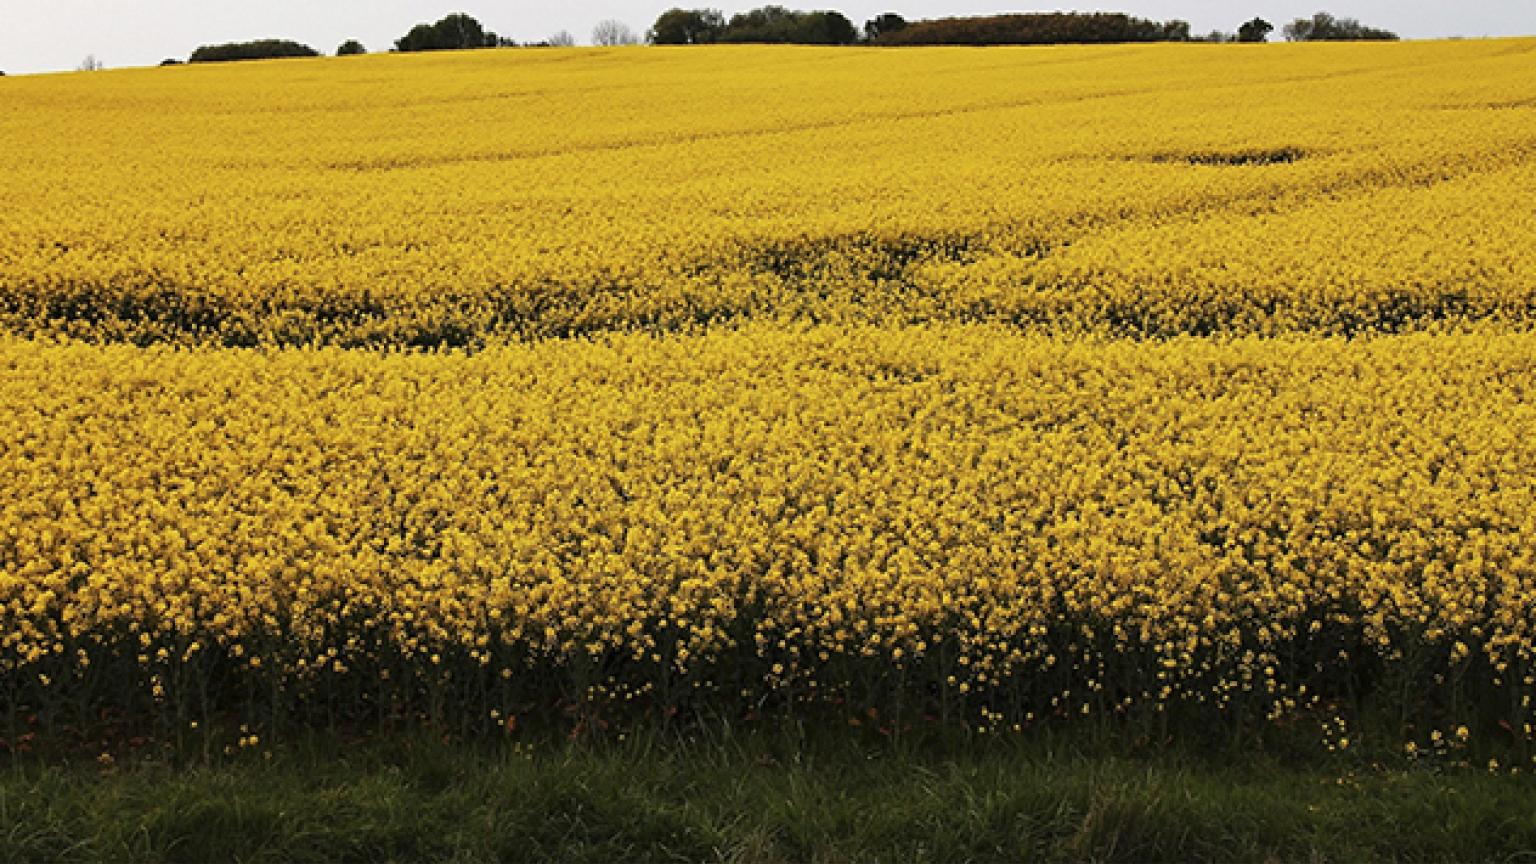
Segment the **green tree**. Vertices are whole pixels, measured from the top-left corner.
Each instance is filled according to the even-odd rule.
[[[780,5],[767,5],[733,16],[720,36],[721,42],[807,44],[850,44],[856,40],[858,33],[852,22],[839,12],[828,10],[808,12],[794,11]]]
[[[721,11],[713,9],[690,9],[672,8],[661,14],[647,33],[647,41],[653,44],[664,45],[703,44],[717,42],[727,24]]]
[[[1297,18],[1283,28],[1283,34],[1288,41],[1397,40],[1398,36],[1390,31],[1366,26],[1352,18],[1337,18],[1326,11],[1319,11],[1311,18]]]
[[[336,56],[344,56],[360,55],[368,53],[364,45],[356,39],[346,41],[339,46],[336,51]]]
[[[792,41],[791,36],[799,21],[800,14],[779,5],[768,5],[733,15],[721,36],[721,42],[779,43]]]
[[[802,44],[847,45],[857,41],[859,33],[853,22],[841,13],[833,10],[826,10],[806,13],[797,28],[792,41]]]
[[[485,30],[478,20],[464,13],[453,13],[432,24],[419,24],[395,42],[395,50],[403,52],[442,50],[454,50],[497,46],[504,43],[496,34]]]
[[[1261,17],[1256,17],[1238,27],[1237,36],[1237,41],[1245,43],[1259,43],[1266,42],[1269,34],[1274,30],[1274,26]]]
[[[865,22],[864,27],[864,38],[871,41],[876,39],[883,34],[896,32],[906,27],[907,23],[906,19],[898,13],[888,12],[879,15]]]
[[[1172,19],[1161,24],[1160,37],[1161,41],[1190,41],[1192,38],[1190,22],[1178,19]]]

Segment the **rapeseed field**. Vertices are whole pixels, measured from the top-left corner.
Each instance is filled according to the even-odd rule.
[[[692,717],[810,716],[890,736],[928,727],[991,735],[1082,724],[1150,741],[1304,733],[1333,749],[1373,742],[1418,753],[1483,749],[1529,760],[1536,675],[1536,422],[1536,40],[1393,44],[1197,45],[903,50],[760,47],[510,50],[292,61],[0,79],[0,474],[0,709],[7,746],[114,718],[170,737],[227,729],[229,747],[253,747],[304,724],[415,724],[475,735],[543,723],[584,731]]]

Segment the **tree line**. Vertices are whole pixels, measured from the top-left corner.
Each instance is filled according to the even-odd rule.
[[[1190,23],[1181,20],[1155,21],[1118,13],[1026,13],[934,19],[910,22],[894,11],[867,20],[859,30],[841,13],[830,10],[799,12],[771,5],[726,18],[719,10],[672,8],[661,14],[647,33],[647,42],[666,45],[753,42],[812,44],[929,45],[1076,44],[1170,41],[1265,42],[1275,27],[1259,16],[1241,24],[1234,32],[1215,31],[1202,36],[1192,35]],[[1296,19],[1284,27],[1281,34],[1289,41],[1360,40],[1391,40],[1399,38],[1392,32],[1363,25],[1358,21],[1318,11],[1313,17]]]
[[[592,30],[591,43],[603,46],[639,44],[672,45],[751,43],[826,45],[1021,45],[1157,42],[1266,42],[1276,27],[1258,16],[1230,31],[1215,31],[1202,35],[1192,34],[1189,22],[1178,20],[1158,21],[1117,13],[1021,13],[911,21],[895,11],[880,14],[858,26],[837,10],[796,11],[780,5],[767,5],[729,16],[715,8],[672,8],[661,13],[643,37],[619,20],[602,21]],[[502,47],[563,47],[577,44],[571,33],[562,30],[539,41],[521,42],[498,35],[466,13],[452,13],[435,22],[420,22],[394,42],[391,51],[406,52]],[[1280,34],[1288,41],[1392,40],[1399,38],[1391,31],[1365,25],[1355,19],[1319,12],[1309,18],[1298,18],[1283,26]],[[320,56],[314,47],[282,38],[200,46],[186,61],[193,63]],[[368,49],[358,41],[350,38],[335,49],[338,56],[366,54]],[[80,68],[86,71],[103,68],[93,55]],[[180,64],[180,60],[168,59],[162,65]]]

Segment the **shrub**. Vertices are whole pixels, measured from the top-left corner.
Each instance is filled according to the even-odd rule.
[[[319,56],[319,52],[309,46],[288,40],[266,39],[248,42],[201,46],[192,53],[189,59],[191,63],[236,61],[294,57],[312,57]]]

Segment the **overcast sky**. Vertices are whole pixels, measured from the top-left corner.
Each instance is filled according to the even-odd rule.
[[[89,53],[110,67],[154,64],[166,57],[185,58],[197,45],[271,37],[294,39],[329,53],[344,39],[357,38],[371,50],[385,50],[412,25],[455,11],[469,12],[498,34],[532,42],[564,29],[586,44],[595,22],[617,18],[641,33],[668,5],[715,6],[729,13],[762,4],[758,2],[715,3],[668,0],[564,0],[555,3],[520,0],[0,0],[0,71],[15,73],[74,69]],[[1242,21],[1259,14],[1276,24],[1323,9],[1395,31],[1408,38],[1536,34],[1536,0],[1197,0],[1137,0],[1081,5],[1061,1],[1012,6],[1005,0],[851,0],[845,2],[779,0],[792,8],[837,8],[858,24],[882,11],[898,11],[909,19],[1015,11],[1062,9],[1123,11],[1146,17],[1187,19],[1200,34],[1217,28],[1231,31]]]

